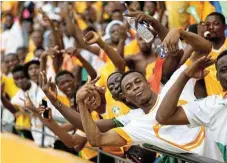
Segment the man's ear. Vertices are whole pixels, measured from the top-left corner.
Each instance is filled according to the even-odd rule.
[[[123,92],[120,92],[119,95],[121,98],[125,98],[125,94],[124,96]]]

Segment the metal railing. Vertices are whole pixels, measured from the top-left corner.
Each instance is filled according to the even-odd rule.
[[[196,154],[186,153],[182,154],[171,152],[155,146],[147,144],[144,144],[136,147],[142,149],[147,151],[145,152],[154,152],[158,153],[177,159],[177,162],[180,163],[186,163],[184,162],[191,163],[221,163],[221,162],[211,159],[200,156]],[[129,160],[127,160],[123,158],[104,152],[101,150],[98,151],[98,156],[97,163],[107,163],[105,162],[112,163],[133,163]],[[27,128],[23,128],[30,131],[32,131],[37,132],[43,134],[43,136],[48,136],[56,139],[57,137],[50,135],[44,132],[32,129]],[[4,125],[12,125],[16,127],[20,127],[15,124],[16,123],[11,123],[3,122],[2,118],[1,121],[1,132],[4,131]],[[40,147],[44,147],[44,139],[42,139],[42,146]]]
[[[176,153],[161,149],[161,148],[152,145],[146,144],[141,145],[143,146],[136,146],[139,148],[147,151],[148,152],[154,152],[162,154],[170,157],[175,158],[177,163],[186,163],[184,162],[191,163],[220,163],[222,162],[218,161],[200,156],[196,154],[186,153],[182,154]],[[108,163],[132,163],[131,161],[124,159],[121,158],[104,152],[100,150],[99,151],[98,159],[97,163],[105,163],[106,160],[108,160]],[[145,162],[147,162],[146,160]]]

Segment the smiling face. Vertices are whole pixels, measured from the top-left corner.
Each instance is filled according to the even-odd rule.
[[[118,28],[119,30],[120,25],[119,24],[115,24],[115,26],[114,24],[110,30],[111,39],[113,43],[118,44],[120,38],[120,34]]]
[[[142,105],[143,105],[147,104],[152,97],[152,92],[149,85],[143,75],[137,72],[131,72],[124,77],[121,83],[121,87],[127,101],[139,107]]]
[[[221,85],[226,92],[227,90],[227,55],[226,55],[222,57],[218,60],[218,61],[216,65],[217,71],[217,77]]]
[[[11,72],[16,65],[19,64],[19,60],[16,54],[10,54],[8,56],[7,54],[4,58],[4,61],[6,65],[9,72]]]
[[[205,21],[205,24],[208,30],[211,34],[210,38],[208,39],[211,41],[215,41],[220,39],[221,38],[226,37],[224,36],[225,24],[223,24],[220,18],[220,16],[216,15],[210,15],[212,16],[208,16]]]
[[[59,76],[56,83],[60,90],[65,94],[66,94],[67,97],[71,98],[73,95],[73,93],[75,89],[74,78],[68,74],[64,74],[64,75]]]
[[[24,72],[22,71],[18,71],[13,73],[13,78],[16,85],[17,86],[23,90],[25,91],[29,89],[30,83],[28,78],[26,77],[25,76]]]
[[[121,73],[115,73],[111,75],[108,79],[107,84],[108,88],[112,95],[113,99],[118,100],[116,101],[121,101],[125,99],[123,96],[120,85],[120,83],[122,75]]]

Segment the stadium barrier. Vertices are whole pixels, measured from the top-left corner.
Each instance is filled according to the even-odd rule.
[[[221,162],[207,158],[200,156],[196,154],[186,153],[182,154],[171,152],[155,146],[147,144],[144,144],[136,147],[147,151],[148,152],[150,151],[151,153],[154,152],[162,154],[166,156],[169,156],[176,159],[178,163],[186,163],[184,162],[191,163],[221,163]],[[103,150],[99,150],[98,152],[98,156],[97,163],[106,163],[107,159],[108,161],[108,163],[133,163],[129,160],[127,160],[102,151]],[[12,125],[16,127],[15,123],[7,123],[2,121],[2,118],[1,120],[1,132],[4,132],[4,125]],[[27,130],[38,132],[43,134],[43,138],[45,136],[47,136],[55,138],[54,136],[46,134],[45,132],[41,132],[36,130],[27,129],[26,127]],[[44,143],[44,139],[42,139],[42,144]],[[43,148],[43,145],[42,146]]]

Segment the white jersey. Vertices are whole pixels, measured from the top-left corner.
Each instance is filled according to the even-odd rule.
[[[59,117],[63,118],[63,117],[58,111],[50,102],[47,98],[46,100],[46,96],[42,90],[38,85],[31,81],[31,86],[29,90],[28,89],[28,94],[33,104],[37,107],[41,104],[43,98],[44,99],[47,101],[48,108],[49,106],[52,110],[52,113],[53,117]],[[42,134],[40,132],[42,132],[42,122],[36,117],[32,117],[31,121],[32,125],[31,129],[33,130],[40,131],[39,132],[37,132],[33,131],[32,130],[32,135],[36,144],[39,145],[41,145],[42,141]],[[20,89],[14,97],[12,98],[11,103],[22,108],[24,105],[24,101],[20,99],[25,99],[25,93],[24,91]],[[54,138],[47,136],[45,136],[44,139],[44,145],[47,146],[53,145],[53,144],[55,140]],[[45,127],[44,131],[48,134],[54,136],[53,132],[51,131],[46,127]]]
[[[140,116],[133,120],[124,127],[113,129],[130,144],[132,143],[135,144],[146,143],[154,145],[163,148],[163,149],[179,153],[194,152],[199,154],[204,155],[204,150],[205,140],[204,142],[205,134],[205,127],[199,127],[191,129],[186,125],[167,125],[163,126],[159,124],[156,120],[156,113],[160,105],[163,98],[167,92],[175,82],[178,78],[181,73],[187,68],[186,65],[183,65],[173,74],[171,78],[168,82],[163,88],[161,94],[159,95],[155,105],[148,114]],[[194,95],[194,86],[195,82],[191,79],[186,85],[183,90],[179,101],[188,102],[193,101],[196,99]]]
[[[115,118],[113,118],[113,120],[117,126],[118,127],[122,127],[126,125],[132,121],[134,119],[142,115],[146,115],[145,114],[143,110],[139,108],[140,109],[131,109],[126,115],[122,115]]]
[[[194,101],[182,106],[190,123],[190,127],[195,127],[203,125],[207,127],[210,136],[210,141],[214,141],[216,144],[219,151],[223,156],[224,161],[227,161],[227,109],[227,99],[220,96],[214,95],[213,96],[209,96],[206,98]]]

